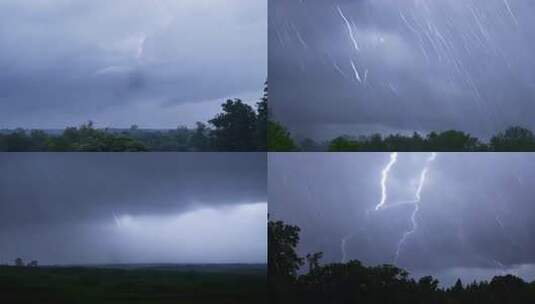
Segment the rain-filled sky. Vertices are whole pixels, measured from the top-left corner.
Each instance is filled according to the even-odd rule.
[[[433,275],[445,286],[452,285],[459,276],[464,281],[487,280],[496,275],[511,273],[530,281],[535,280],[535,208],[533,203],[535,176],[535,155],[527,153],[398,153],[340,153],[292,153],[286,154],[270,154],[268,186],[270,217],[302,228],[299,254],[324,251],[324,262],[338,262],[358,259],[366,265],[394,264],[407,270],[414,276]]]
[[[38,260],[40,264],[176,263],[266,263],[267,230],[266,154],[247,153],[113,154],[39,154],[0,154],[0,263],[12,263],[17,256],[27,260]]]
[[[0,128],[61,128],[91,120],[101,127],[128,127],[133,124],[148,128],[174,128],[178,125],[189,125],[212,118],[220,109],[220,104],[228,98],[242,98],[250,104],[256,103],[262,94],[262,88],[267,76],[267,0],[105,0],[83,1],[57,0],[1,0],[0,6]]]
[[[289,127],[295,136],[328,139],[342,134],[358,135],[437,131],[457,129],[485,138],[514,124],[535,129],[535,62],[535,22],[532,17],[535,11],[535,2],[530,0],[295,0],[272,0],[269,9],[269,68],[271,107],[274,117]]]

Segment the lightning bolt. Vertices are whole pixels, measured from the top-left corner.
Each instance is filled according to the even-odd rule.
[[[115,212],[116,211],[112,211],[112,215],[113,215],[115,221],[118,228],[121,228],[121,223]]]
[[[359,73],[353,60],[350,61],[355,77],[355,79],[360,83],[362,83],[362,80]]]
[[[353,44],[354,48],[356,51],[360,51],[360,47],[359,46],[356,38],[353,32],[353,30],[351,24],[348,19],[347,19],[340,6],[338,5],[337,4],[337,9],[339,14],[344,21],[345,24],[349,34],[349,36]]]
[[[375,209],[376,211],[384,207],[387,199],[387,189],[386,185],[388,180],[390,170],[395,164],[397,161],[398,155],[397,151],[390,154],[390,159],[386,166],[382,169],[381,174],[380,187],[381,185],[381,198],[380,202],[376,205]],[[347,241],[354,235],[350,234],[341,239],[341,247],[342,257],[341,262],[345,264],[347,254],[346,253],[346,245]],[[369,215],[370,211],[369,209],[366,215]]]
[[[430,166],[435,160],[437,157],[437,153],[433,152],[426,160],[425,165],[420,174],[418,186],[415,193],[415,199],[411,201],[402,202],[390,204],[386,204],[388,198],[387,183],[389,178],[389,174],[393,166],[397,163],[398,157],[398,152],[390,153],[390,159],[386,166],[382,169],[381,174],[380,187],[381,185],[381,198],[379,202],[375,207],[374,211],[379,211],[403,205],[407,205],[409,204],[414,206],[414,208],[410,218],[411,224],[410,230],[404,232],[402,237],[398,243],[395,254],[394,263],[397,263],[402,248],[407,240],[418,228],[417,216],[419,209],[419,205],[421,201],[421,196],[427,177]],[[342,257],[341,262],[344,264],[347,258],[346,245],[348,240],[354,236],[351,234],[341,238],[341,247]],[[370,211],[366,213],[369,215]]]
[[[415,196],[415,200],[408,203],[412,203],[414,207],[413,211],[411,215],[411,229],[405,232],[402,237],[398,243],[396,251],[394,260],[394,264],[397,264],[400,254],[402,248],[409,237],[414,233],[415,233],[418,228],[417,216],[419,209],[419,205],[421,201],[421,193],[425,184],[429,168],[432,162],[436,159],[437,155],[434,151],[426,161],[426,165],[421,172],[418,187]]]
[[[375,210],[377,211],[384,207],[385,204],[387,199],[387,189],[386,184],[388,180],[390,170],[397,161],[398,154],[399,153],[395,152],[390,154],[390,161],[382,171],[381,176],[381,183],[380,181],[381,189],[381,198],[380,202],[376,205]]]

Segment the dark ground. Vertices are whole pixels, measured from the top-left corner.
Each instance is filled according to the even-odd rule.
[[[267,303],[266,295],[267,291],[266,265],[125,265],[110,265],[94,267],[42,267],[36,268],[0,266],[0,303],[16,304],[21,303],[51,303],[58,304],[67,303],[71,304],[84,303],[179,303],[183,304],[196,303],[215,303],[219,304],[244,303]]]

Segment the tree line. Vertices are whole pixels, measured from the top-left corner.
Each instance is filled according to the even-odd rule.
[[[180,127],[173,130],[144,130],[135,125],[126,130],[96,129],[91,121],[78,127],[68,127],[60,134],[54,135],[41,130],[32,130],[18,129],[11,131],[0,132],[0,151],[5,152],[125,152],[152,151],[188,151],[193,152],[216,151],[267,151],[266,139],[267,127],[267,87],[264,95],[255,108],[245,103],[241,99],[228,100],[222,104],[222,111],[206,123],[198,122],[196,128]]]
[[[407,271],[392,265],[366,266],[356,259],[345,263],[335,263],[320,265],[321,252],[306,255],[306,257],[300,257],[296,251],[300,238],[300,227],[288,225],[281,221],[268,221],[268,284],[271,303],[295,303],[364,304],[368,303],[379,304],[412,304],[416,303],[427,304],[526,304],[535,302],[535,282],[528,283],[513,275],[496,276],[489,281],[474,282],[464,285],[459,278],[454,286],[447,288],[439,288],[439,281],[431,276],[426,276],[416,280],[410,277]],[[305,261],[308,269],[304,272]]]
[[[389,151],[406,152],[487,152],[535,151],[535,136],[531,130],[517,126],[509,127],[504,131],[492,136],[487,143],[462,131],[450,130],[442,132],[432,132],[424,136],[416,132],[409,136],[398,134],[385,136],[378,134],[357,137],[347,136],[339,136],[328,142],[317,142],[308,138],[297,144],[287,129],[277,122],[269,121],[268,146],[270,151],[319,151],[342,152],[385,152]]]

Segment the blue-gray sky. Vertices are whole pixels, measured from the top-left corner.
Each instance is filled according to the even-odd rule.
[[[212,118],[220,109],[220,104],[227,98],[242,98],[253,105],[261,96],[263,84],[267,76],[267,0],[113,0],[80,1],[58,0],[4,0],[0,5],[0,127],[60,128],[93,119],[99,126],[128,127],[132,124],[150,128],[173,128],[179,125],[189,125]]]
[[[457,129],[485,138],[512,125],[519,125],[535,129],[535,123],[532,118],[535,114],[535,25],[532,17],[535,10],[535,2],[528,0],[308,0],[272,0],[269,9],[269,68],[271,108],[275,118],[285,124],[297,137],[330,138],[341,134],[364,135],[372,133],[423,132]]]
[[[512,273],[530,281],[535,280],[535,208],[533,204],[535,175],[535,157],[529,153],[439,153],[433,160],[431,153],[399,153],[388,171],[385,181],[384,204],[376,210],[382,199],[382,173],[392,159],[390,153],[272,153],[269,157],[269,170],[268,187],[270,216],[302,228],[300,250],[301,255],[318,251],[324,251],[324,262],[337,262],[358,259],[367,265],[396,264],[417,276],[430,274],[440,279],[443,285],[453,284],[458,276],[464,281],[488,279],[497,274]],[[419,186],[425,168],[424,182]],[[410,219],[414,215],[415,225]]]
[[[266,155],[261,153],[179,153],[117,154],[70,153],[64,154],[45,153],[27,154],[0,153],[0,254],[0,262],[13,262],[16,257],[38,260],[42,264],[146,263],[266,263],[267,231]]]

